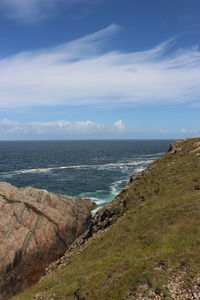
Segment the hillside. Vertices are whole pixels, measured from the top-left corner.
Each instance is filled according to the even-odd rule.
[[[71,248],[61,260],[51,266],[47,272],[51,273],[43,279],[36,285],[25,291],[21,294],[12,298],[14,300],[62,300],[66,299],[73,300],[105,300],[109,299],[118,300],[177,299],[175,300],[199,299],[200,295],[200,138],[198,139],[190,139],[176,142],[167,154],[155,161],[144,171],[132,177],[130,183],[109,206],[103,209],[95,216],[90,228]]]

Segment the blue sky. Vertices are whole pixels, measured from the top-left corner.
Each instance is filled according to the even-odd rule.
[[[0,139],[42,139],[143,138],[153,139],[157,138],[168,139],[200,136],[200,0],[61,0],[1,0],[0,7]]]

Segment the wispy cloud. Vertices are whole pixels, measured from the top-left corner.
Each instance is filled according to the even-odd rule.
[[[52,15],[61,8],[64,7],[68,9],[72,6],[83,3],[86,4],[96,4],[102,1],[100,0],[45,0],[1,0],[0,3],[0,10],[7,18],[22,22],[23,23],[27,23],[38,22],[38,20],[40,20]]]
[[[8,18],[23,22],[32,22],[35,20],[41,19],[42,18],[49,14],[53,8],[54,6],[55,8],[56,1],[54,0],[1,0],[0,7],[2,13]],[[61,2],[61,0],[57,0],[57,2]]]
[[[117,25],[112,25],[102,30],[77,40],[49,49],[44,49],[40,51],[20,53],[11,57],[0,59],[0,108],[11,108],[36,106],[77,105],[122,105],[128,103],[161,103],[200,102],[200,52],[198,47],[177,50],[172,53],[171,46],[174,41],[169,40],[151,49],[145,51],[125,53],[120,51],[106,52],[105,45],[110,39],[119,29]]]
[[[91,121],[75,122],[70,122],[62,120],[57,121],[53,122],[36,122],[22,123],[14,121],[8,119],[0,120],[0,133],[1,139],[18,139],[22,138],[29,139],[37,138],[35,139],[51,138],[55,139],[66,138],[76,138],[105,137],[111,137],[117,135],[119,135],[124,132],[126,128],[123,122],[119,120],[110,125],[97,123]]]

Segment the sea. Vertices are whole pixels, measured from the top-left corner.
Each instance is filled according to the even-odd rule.
[[[172,140],[75,140],[71,141],[0,141],[0,181],[5,181],[19,187],[25,187],[29,186],[42,189],[53,193],[66,195],[72,197],[76,197],[89,198],[96,203],[96,210],[113,200],[119,192],[129,181],[131,175],[145,169],[148,165],[167,151]]]

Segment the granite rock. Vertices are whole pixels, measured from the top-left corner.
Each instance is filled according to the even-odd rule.
[[[72,198],[60,195],[55,195],[42,190],[29,187],[19,189],[5,182],[0,182],[0,299],[5,300],[38,281],[49,264],[62,256],[75,239],[87,229],[90,223],[91,215],[91,211],[95,205],[88,199],[80,199]]]

